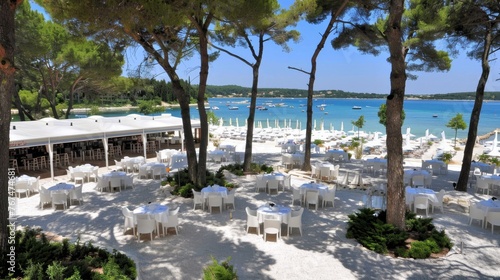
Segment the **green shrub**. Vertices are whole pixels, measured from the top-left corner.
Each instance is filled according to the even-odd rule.
[[[401,257],[424,258],[429,257],[431,252],[436,254],[446,248],[450,249],[452,244],[449,238],[444,231],[437,231],[432,223],[432,218],[417,218],[415,213],[408,212],[405,214],[406,224],[406,230],[401,230],[386,222],[386,212],[382,211],[377,214],[374,210],[367,208],[362,208],[357,212],[348,216],[348,225],[346,237],[355,239],[362,245],[367,248],[376,252],[384,254],[390,251],[396,255]],[[407,250],[407,241],[410,236],[416,241],[410,244],[413,251]]]
[[[134,279],[136,275],[135,263],[131,259],[124,255],[115,251],[111,253],[101,248],[94,247],[91,243],[82,244],[78,241],[73,245],[66,240],[61,243],[57,242],[49,242],[46,236],[38,229],[27,228],[23,231],[16,231],[15,241],[16,247],[16,262],[15,273],[9,276],[7,266],[9,265],[5,258],[8,252],[2,252],[0,267],[0,279],[12,278],[25,279],[70,279],[74,280],[83,279],[100,279],[100,274],[91,270],[99,267],[104,269],[112,261],[116,263],[119,271],[119,275],[125,276],[121,278],[102,278],[105,279]]]
[[[53,261],[51,265],[48,265],[47,269],[47,273],[49,277],[50,280],[63,280],[64,278],[64,272],[66,269],[61,263],[60,261]]]
[[[414,258],[417,259],[423,259],[428,258],[431,254],[431,249],[429,245],[428,245],[426,241],[416,241],[411,244],[411,248],[408,251],[408,257]]]
[[[237,274],[232,265],[229,264],[230,256],[224,261],[220,263],[214,258],[212,256],[212,264],[206,266],[203,270],[203,280],[237,280],[238,278]]]

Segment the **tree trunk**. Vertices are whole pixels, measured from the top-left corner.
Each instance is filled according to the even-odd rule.
[[[69,91],[68,103],[68,107],[65,113],[65,119],[69,119],[70,113],[73,107],[74,95],[75,89],[77,85],[83,78],[82,76],[79,76],[72,84]]]
[[[474,147],[477,136],[477,129],[480,118],[480,115],[483,103],[485,86],[489,77],[490,69],[489,63],[488,61],[491,48],[492,38],[492,31],[490,27],[485,35],[484,48],[481,61],[482,71],[476,90],[476,95],[474,104],[470,119],[468,136],[465,147],[461,170],[456,188],[457,190],[466,192]]]
[[[9,245],[8,238],[10,234],[10,230],[15,230],[15,217],[10,217],[14,219],[9,220],[9,216],[15,216],[16,212],[11,212],[9,207],[10,203],[14,203],[12,206],[16,204],[15,191],[11,198],[14,186],[12,185],[15,174],[15,170],[9,168],[9,154],[11,107],[12,94],[15,89],[14,79],[15,69],[14,65],[15,35],[15,10],[21,1],[0,0],[0,98],[3,102],[0,102],[0,148],[0,168],[2,171],[0,173],[0,248],[2,251],[7,249]],[[9,246],[15,246],[14,243]]]
[[[188,169],[189,176],[191,181],[197,184],[197,163],[196,152],[192,130],[190,112],[190,97],[183,87],[178,76],[172,76],[171,79],[172,84],[174,93],[176,95],[180,105],[184,136],[186,153],[187,153]]]
[[[253,65],[252,70],[253,76],[251,94],[251,98],[249,111],[249,115],[247,121],[247,130],[245,150],[244,160],[243,165],[243,169],[245,172],[249,172],[251,168],[252,158],[252,148],[253,132],[255,119],[256,101],[257,97],[258,85],[259,71],[260,61]]]
[[[386,142],[387,148],[388,165],[387,172],[387,222],[401,229],[405,229],[405,196],[403,180],[403,168],[402,135],[401,131],[403,103],[404,99],[406,78],[405,67],[404,50],[402,40],[401,20],[404,9],[404,0],[391,0],[389,11],[389,18],[386,31],[390,54],[391,70],[390,79],[391,87],[391,91],[386,101],[387,109],[386,113],[387,117],[386,128],[387,138]]]
[[[207,114],[205,108],[205,93],[209,70],[208,42],[206,37],[208,32],[206,28],[202,28],[199,32],[201,64],[200,65],[200,75],[197,100],[200,118],[200,124],[201,130],[199,152],[198,157],[198,168],[197,172],[198,174],[196,182],[200,187],[205,187],[206,183],[206,169],[208,138],[208,121]]]

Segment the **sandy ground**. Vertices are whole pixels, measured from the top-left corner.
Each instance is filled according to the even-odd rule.
[[[230,257],[240,279],[500,279],[500,227],[492,234],[490,228],[484,230],[477,222],[470,225],[466,208],[457,203],[459,198],[466,200],[477,200],[490,198],[490,196],[474,194],[472,189],[467,193],[456,193],[451,185],[458,177],[460,165],[450,165],[449,174],[433,176],[432,188],[436,190],[445,189],[450,203],[445,205],[444,214],[437,210],[431,215],[437,228],[446,230],[455,245],[446,256],[438,259],[415,260],[394,258],[377,254],[361,247],[356,241],[345,238],[348,216],[362,206],[363,191],[338,188],[334,207],[320,208],[316,211],[306,209],[303,216],[303,236],[296,231],[290,236],[277,240],[265,242],[255,231],[246,232],[246,218],[245,207],[255,208],[271,201],[280,204],[291,205],[291,191],[280,192],[277,196],[255,191],[254,178],[245,176],[232,179],[238,184],[235,201],[236,207],[231,220],[228,209],[214,214],[198,209],[193,211],[193,200],[172,196],[162,191],[158,181],[134,179],[135,188],[117,193],[101,193],[95,190],[95,182],[84,183],[85,203],[73,206],[66,210],[38,209],[39,195],[18,199],[18,224],[26,226],[37,226],[48,232],[53,232],[72,240],[90,241],[94,244],[126,253],[137,262],[139,279],[201,279],[203,267],[211,262],[211,256],[220,261]],[[180,205],[178,236],[171,232],[167,236],[157,237],[152,240],[137,240],[130,231],[124,232],[121,206],[127,206],[131,209],[149,202]],[[280,149],[271,143],[254,144],[254,161],[276,165],[281,161]],[[343,163],[341,169],[360,170],[361,162],[354,160],[349,163]],[[409,168],[420,166],[421,159],[405,159],[405,166]],[[384,181],[384,176],[364,174],[374,184]],[[292,186],[298,186],[309,179],[292,176]],[[434,151],[430,149],[421,158],[430,158]],[[323,159],[321,154],[314,154],[312,161]],[[42,183],[49,186],[54,183],[49,179],[43,179]],[[55,181],[67,181],[67,176],[58,176]],[[209,168],[215,170],[220,165],[209,163]],[[237,151],[242,151],[242,143],[237,143]],[[460,151],[453,160],[459,162]],[[106,168],[101,168],[100,173],[108,172]]]

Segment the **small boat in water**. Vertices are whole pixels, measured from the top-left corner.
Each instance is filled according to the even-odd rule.
[[[436,114],[435,114],[431,117],[436,118],[439,116]]]
[[[359,106],[353,106],[352,109],[355,110],[359,110],[362,108]]]
[[[231,106],[227,108],[230,110],[238,110],[239,108],[235,106]]]
[[[213,105],[212,110],[219,110],[219,107],[215,106],[214,107]]]

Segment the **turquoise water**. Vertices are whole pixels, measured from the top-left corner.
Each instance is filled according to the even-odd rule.
[[[445,126],[457,113],[462,113],[468,127],[474,101],[412,100],[406,100],[404,104],[406,118],[401,131],[406,134],[407,127],[411,128],[411,133],[419,137],[425,135],[425,130],[429,128],[429,133],[441,137],[441,131],[445,131],[446,139],[454,138],[455,131]],[[345,132],[353,129],[351,122],[357,120],[362,114],[366,122],[362,130],[368,132],[379,131],[385,133],[385,127],[379,123],[379,119],[377,115],[380,105],[385,103],[385,99],[314,99],[313,106],[313,117],[319,130],[322,121],[326,130],[332,128],[339,130],[342,124]],[[257,110],[255,118],[256,123],[262,122],[262,127],[266,128],[268,119],[271,127],[275,126],[277,119],[280,127],[291,124],[292,128],[296,127],[298,119],[302,129],[305,129],[306,117],[306,98],[257,98],[257,106],[265,106],[268,110]],[[249,98],[210,98],[209,103],[210,108],[216,106],[220,110],[212,110],[216,116],[222,118],[225,125],[236,125],[236,118],[239,125],[243,126],[248,116],[249,108]],[[478,135],[482,135],[500,127],[500,102],[484,102],[482,109],[478,131]],[[103,113],[102,116],[117,116],[138,112],[133,110],[123,112]],[[167,109],[166,112],[180,118],[180,109]],[[458,137],[463,138],[467,137],[468,129],[458,131]],[[192,118],[198,118],[198,110],[193,106],[191,112]],[[353,110],[352,106],[360,106],[361,110]],[[323,112],[317,105],[324,105]],[[229,110],[229,107],[237,107],[237,110]]]

